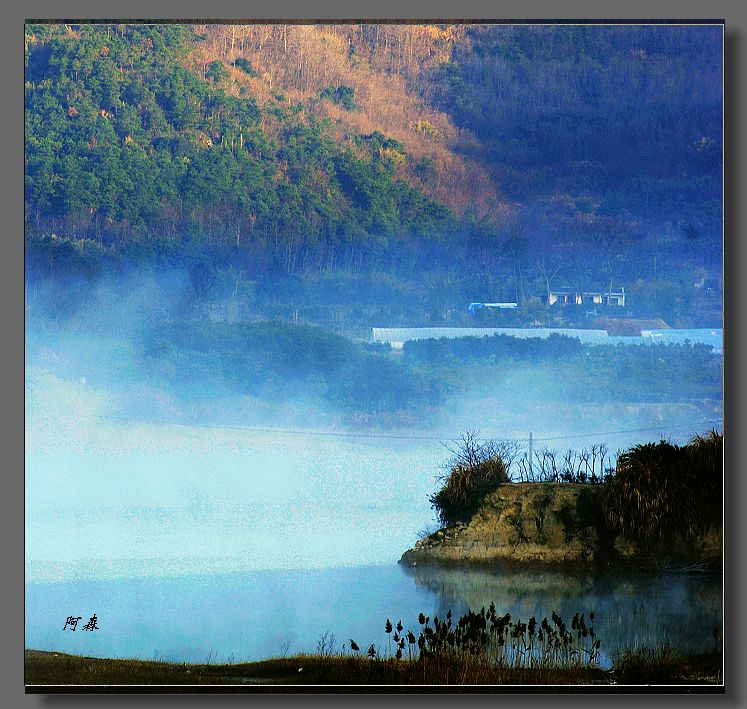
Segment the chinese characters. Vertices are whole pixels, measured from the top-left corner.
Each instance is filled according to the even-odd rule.
[[[77,625],[82,618],[81,616],[74,617],[69,615],[62,630],[65,630],[69,627],[71,631],[76,631]],[[96,614],[94,614],[87,623],[82,626],[83,631],[91,631],[99,629],[98,625],[96,624],[97,618]]]

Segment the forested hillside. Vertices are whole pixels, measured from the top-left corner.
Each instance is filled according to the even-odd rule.
[[[638,253],[640,275],[655,277],[654,258],[676,270],[693,263],[719,268],[722,214],[722,94],[721,27],[587,27],[476,27],[467,32],[471,41],[456,44],[450,61],[441,64],[427,87],[436,106],[448,106],[455,123],[475,132],[485,163],[490,165],[504,195],[523,204],[517,215],[526,237],[542,230],[541,241],[556,262],[572,258],[579,264],[591,250],[603,258],[616,257],[609,250],[626,253],[641,246],[646,254]]]
[[[318,323],[413,324],[462,317],[470,300],[515,300],[523,306],[524,321],[561,322],[564,316],[540,306],[539,297],[553,287],[627,287],[629,313],[686,324],[720,320],[721,206],[721,27],[589,27],[366,25],[59,25],[26,26],[26,265],[29,282],[96,277],[135,264],[186,268],[199,313],[225,313],[225,294],[233,288],[233,318],[291,317]]]
[[[395,176],[397,158],[405,155],[401,144],[378,133],[356,137],[354,149],[334,143],[322,120],[278,99],[260,109],[252,96],[226,93],[231,75],[220,61],[213,62],[204,77],[195,75],[181,63],[195,39],[189,26],[133,26],[116,30],[96,26],[66,33],[60,28],[36,28],[29,36],[26,118],[27,150],[27,210],[29,224],[41,231],[49,230],[126,250],[132,245],[156,255],[173,251],[193,239],[205,241],[199,248],[231,243],[275,260],[287,272],[297,271],[304,246],[314,246],[314,267],[334,267],[346,250],[380,236],[401,233],[423,235],[448,224],[449,212]]]

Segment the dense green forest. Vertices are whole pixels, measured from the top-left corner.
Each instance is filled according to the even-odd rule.
[[[294,319],[338,327],[465,321],[469,301],[511,300],[520,303],[519,324],[580,322],[584,315],[539,307],[541,296],[555,286],[595,289],[626,286],[629,306],[617,315],[659,316],[676,325],[719,324],[721,283],[721,27],[454,26],[82,25],[58,24],[25,27],[26,282],[48,282],[56,289],[135,266],[178,267],[189,273],[195,313],[215,317],[233,283],[234,317]],[[54,299],[27,303],[31,308],[59,307]]]
[[[623,403],[720,400],[721,360],[706,345],[583,345],[576,339],[556,334],[547,339],[520,339],[504,336],[415,341],[406,343],[403,355],[394,354],[388,346],[356,343],[317,327],[295,326],[280,322],[249,324],[178,322],[147,327],[138,348],[140,365],[147,379],[170,391],[177,398],[193,402],[208,401],[219,391],[271,400],[299,399],[323,404],[335,412],[387,415],[412,415],[424,422],[453,396],[466,395],[483,387],[500,387],[506,377],[523,368],[535,368],[550,385],[541,396],[558,401],[570,400],[591,404],[612,401]]]
[[[355,247],[377,250],[376,240],[397,233],[421,237],[447,225],[451,213],[394,176],[395,156],[404,153],[403,146],[379,133],[355,137],[359,150],[342,149],[327,136],[323,122],[279,100],[263,114],[251,96],[230,97],[222,87],[228,72],[220,61],[212,63],[203,80],[179,63],[195,38],[189,26],[163,26],[83,27],[71,37],[60,27],[30,27],[28,41],[26,120],[26,202],[30,238],[51,231],[92,242],[89,247],[164,258],[186,248],[209,259],[211,250],[232,245],[265,268],[293,272],[314,247],[314,266],[333,266]]]

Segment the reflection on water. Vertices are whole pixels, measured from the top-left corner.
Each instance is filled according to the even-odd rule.
[[[614,574],[596,576],[549,571],[491,571],[430,567],[415,567],[405,569],[418,587],[431,593],[437,598],[438,613],[443,616],[449,608],[457,615],[469,609],[477,610],[494,602],[499,613],[507,611],[526,622],[532,615],[539,619],[555,611],[568,622],[576,612],[595,613],[595,629],[602,642],[602,650],[607,661],[627,648],[654,647],[666,645],[682,650],[697,651],[714,649],[722,627],[723,609],[720,577],[679,574]]]
[[[372,642],[386,648],[385,619],[402,619],[403,625],[418,632],[417,613],[445,615],[447,608],[458,614],[494,603],[498,610],[527,621],[532,614],[540,618],[556,611],[569,622],[574,613],[594,611],[605,662],[625,647],[669,645],[686,650],[709,650],[715,647],[714,631],[722,627],[721,583],[719,578],[676,575],[621,576],[598,578],[551,572],[495,572],[388,565],[376,567],[266,571],[171,578],[123,579],[26,585],[26,647],[95,656],[158,658],[201,663],[209,656],[215,661],[260,659],[287,653],[314,652],[321,634],[329,632],[337,636],[336,651],[352,637],[363,647]],[[100,630],[92,632],[62,630],[68,615],[87,618],[96,613]]]

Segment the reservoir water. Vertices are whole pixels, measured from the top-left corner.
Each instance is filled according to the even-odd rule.
[[[417,614],[442,615],[450,608],[455,615],[494,602],[499,610],[523,618],[594,612],[606,660],[625,647],[670,645],[693,650],[714,648],[722,622],[721,578],[685,576],[599,576],[507,571],[495,572],[398,567],[396,561],[433,517],[428,499],[447,453],[436,436],[408,439],[279,433],[252,429],[122,422],[109,415],[112,403],[92,388],[42,375],[27,376],[25,515],[26,579],[25,619],[26,647],[97,656],[158,658],[193,662],[255,659],[316,649],[321,635],[335,636],[337,651],[352,638],[361,646],[386,646],[385,620],[400,620],[417,634]],[[68,616],[82,617],[81,625],[96,613],[99,631],[63,630]],[[609,447],[640,441],[641,433],[633,431]],[[625,429],[629,421],[611,421],[610,430]],[[656,424],[656,419],[638,418],[634,427]]]
[[[508,612],[526,622],[533,615],[539,619],[557,611],[568,623],[576,612],[595,613],[595,629],[600,639],[603,663],[608,665],[623,649],[668,645],[682,650],[705,651],[716,648],[722,624],[721,582],[719,578],[683,575],[599,576],[565,574],[556,572],[495,572],[420,567],[408,568],[393,564],[382,566],[218,574],[164,578],[27,584],[26,596],[26,647],[93,656],[159,659],[180,662],[216,662],[254,660],[300,652],[316,652],[322,635],[339,651],[353,639],[364,649],[371,643],[386,652],[385,620],[402,621],[405,627],[419,633],[418,612],[443,617],[450,608],[457,616],[470,608],[478,610],[493,601],[499,613]],[[83,617],[76,632],[62,630],[69,615]],[[99,630],[84,633],[80,627],[95,613]]]

